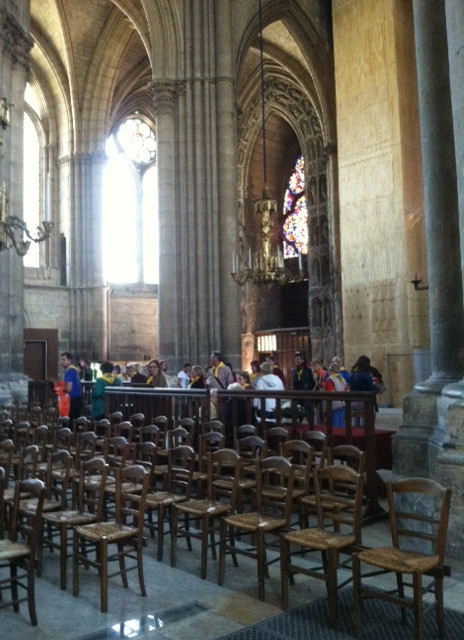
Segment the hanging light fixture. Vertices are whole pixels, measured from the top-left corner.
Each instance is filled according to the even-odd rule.
[[[261,118],[262,151],[263,165],[263,177],[264,183],[261,200],[255,203],[256,211],[260,217],[260,227],[262,242],[262,247],[253,253],[250,246],[248,250],[248,262],[246,266],[239,268],[239,257],[233,253],[231,275],[239,285],[244,285],[248,280],[260,284],[268,284],[275,283],[281,285],[291,282],[297,282],[302,280],[306,277],[302,267],[302,259],[301,252],[298,253],[298,272],[295,273],[285,266],[284,256],[279,247],[275,250],[272,245],[271,235],[276,219],[276,213],[277,205],[276,201],[270,198],[267,185],[265,118],[264,64],[263,52],[262,12],[261,0],[258,1],[260,59]]]
[[[35,237],[30,233],[25,222],[21,219],[15,216],[8,215],[8,200],[5,185],[0,190],[0,251],[13,248],[19,256],[23,257],[29,249],[31,242],[40,242],[45,240],[50,237],[53,223],[44,220],[42,225],[37,227]],[[23,236],[26,236],[26,241]]]

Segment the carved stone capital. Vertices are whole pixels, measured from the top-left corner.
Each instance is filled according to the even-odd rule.
[[[19,64],[27,69],[29,64],[29,52],[33,45],[33,40],[12,14],[4,10],[0,10],[1,32],[1,38],[3,46],[3,53],[12,59],[13,64]]]
[[[180,85],[176,82],[172,80],[163,80],[161,81],[151,81],[148,85],[148,91],[152,98],[153,102],[154,111],[156,115],[160,115],[162,113],[173,113],[175,106],[177,97],[181,91]]]

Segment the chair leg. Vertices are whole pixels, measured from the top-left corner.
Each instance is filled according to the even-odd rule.
[[[73,536],[73,596],[79,596],[79,555],[78,557],[79,549],[79,537],[76,531],[74,531]]]
[[[139,538],[137,546],[137,559],[138,575],[141,592],[142,597],[146,597],[147,595],[144,578],[143,565],[143,541]]]
[[[442,575],[436,578],[435,587],[435,603],[436,613],[438,632],[440,638],[445,638],[445,625],[443,603],[443,577]]]
[[[404,599],[404,590],[403,577],[401,573],[397,573],[396,576],[398,595],[401,599]],[[407,608],[405,607],[401,607],[402,624],[407,626]]]
[[[171,567],[176,567],[177,551],[177,543],[178,521],[178,511],[174,504],[171,513],[170,523],[171,535],[171,554],[170,559],[171,563]]]
[[[18,594],[17,571],[17,565],[13,560],[10,564],[10,571],[11,589],[13,605],[14,612],[19,612]]]
[[[256,537],[257,570],[258,574],[258,594],[259,600],[265,600],[265,578],[267,567],[265,550],[264,541],[264,532],[258,529]]]
[[[220,523],[219,553],[218,579],[218,585],[224,585],[225,565],[225,553],[227,529],[227,525],[223,518],[221,518]]]
[[[284,611],[288,609],[288,577],[287,564],[290,558],[289,545],[284,535],[281,535],[281,542],[280,546],[281,550],[280,556],[281,572],[281,607]]]
[[[31,556],[28,560],[27,583],[27,595],[29,614],[32,627],[33,626],[37,626],[37,619],[35,603],[35,585],[34,578],[35,566],[34,568],[35,560]]]
[[[336,628],[338,623],[337,587],[337,577],[338,553],[336,549],[328,549],[328,565],[327,586],[329,605],[329,609],[330,623],[333,628]]]
[[[101,594],[101,612],[107,612],[108,606],[107,590],[108,584],[108,544],[106,539],[103,539],[98,546],[100,549],[100,574],[101,586],[100,590]]]
[[[67,537],[68,531],[66,523],[62,522],[60,525],[60,587],[62,590],[66,590],[67,576],[66,577],[67,561]]]
[[[355,553],[352,557],[353,592],[353,613],[352,617],[353,627],[353,633],[356,638],[360,638],[361,632],[361,618],[362,594],[360,560]]]
[[[413,605],[414,609],[415,627],[415,640],[422,640],[422,574],[418,572],[414,572],[412,577],[413,579],[413,595],[414,601]]]
[[[207,561],[208,543],[209,526],[209,521],[208,516],[204,515],[201,520],[201,557],[200,576],[201,580],[206,578]]]
[[[124,543],[120,541],[117,545],[118,552],[119,568],[122,581],[124,589],[128,587],[127,573],[125,563],[125,558]]]
[[[157,531],[158,535],[157,552],[157,557],[158,561],[162,561],[163,557],[164,539],[164,522],[165,514],[164,505],[160,504],[158,508],[157,519]]]

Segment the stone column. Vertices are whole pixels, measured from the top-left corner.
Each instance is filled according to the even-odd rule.
[[[459,227],[453,123],[449,77],[445,6],[445,0],[414,0],[413,7],[422,155],[427,256],[427,269],[429,288],[429,315],[432,374],[429,380],[416,386],[418,391],[439,393],[445,384],[459,380],[464,370],[464,323],[461,268],[459,238]]]
[[[170,359],[170,367],[175,370],[179,363],[171,360],[177,354],[176,345],[180,335],[179,311],[182,301],[177,280],[180,259],[176,238],[178,226],[176,220],[178,216],[179,198],[176,189],[177,183],[175,153],[176,141],[174,116],[177,92],[176,84],[173,80],[153,81],[148,87],[152,96],[156,122],[157,157],[158,177],[159,259],[159,358]]]
[[[237,365],[240,361],[240,332],[238,290],[230,274],[237,225],[235,104],[229,27],[231,21],[230,0],[210,3],[194,0],[185,4],[184,24],[185,58],[180,80],[155,80],[150,86],[156,115],[159,201],[160,282],[159,287],[159,356],[170,361],[170,367],[175,368],[187,361],[205,363],[212,349],[219,349]]]
[[[462,276],[464,280],[464,3],[460,0],[447,0],[446,5],[446,19],[448,35],[448,54],[450,74],[451,99],[453,119],[455,150],[457,177],[460,229],[461,265]]]
[[[105,152],[74,154],[59,161],[61,176],[61,202],[69,202],[69,228],[66,233],[68,240],[68,283],[71,303],[69,342],[68,348],[73,354],[85,356],[90,359],[101,360],[108,358],[108,291],[103,276],[102,248],[103,244],[103,218],[102,214],[103,170],[106,159]],[[69,194],[64,192],[69,184]]]
[[[29,61],[29,52],[33,42],[27,32],[28,11],[23,5],[21,9],[24,15],[20,16],[18,6],[9,6],[10,11],[3,8],[0,11],[0,61],[1,65],[0,96],[5,97],[9,105],[10,117],[10,124],[3,133],[3,142],[0,152],[0,181],[5,187],[9,203],[8,213],[22,219],[23,184],[23,104]],[[22,373],[24,340],[23,336],[24,322],[23,267],[22,260],[13,249],[5,249],[0,254],[0,374],[2,381]],[[0,402],[11,400],[2,389],[4,384],[0,383]]]
[[[215,4],[216,40],[216,71],[217,129],[220,134],[217,157],[218,173],[218,199],[217,204],[220,223],[219,231],[220,311],[220,320],[222,348],[235,366],[241,365],[241,340],[240,289],[231,276],[232,255],[235,248],[238,235],[237,144],[236,113],[232,32],[230,26],[233,22],[231,4],[230,0],[218,0]]]

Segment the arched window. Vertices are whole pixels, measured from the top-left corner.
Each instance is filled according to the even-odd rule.
[[[25,111],[23,124],[24,130],[23,199],[23,218],[29,230],[33,233],[41,222],[40,218],[41,182],[41,165],[40,161],[41,153],[39,136],[35,125],[32,119]],[[25,267],[40,267],[40,248],[39,243],[32,242],[28,251],[23,260]]]
[[[156,141],[154,130],[142,118],[136,115],[125,120],[108,140],[107,153],[109,158],[104,177],[104,244],[103,253],[105,278],[112,283],[158,283],[158,225],[157,192]]]
[[[295,257],[299,253],[308,254],[308,217],[306,203],[304,169],[304,159],[301,155],[296,162],[285,193],[283,211],[284,221],[282,227],[282,234],[284,238],[283,248],[284,258],[290,258]]]

